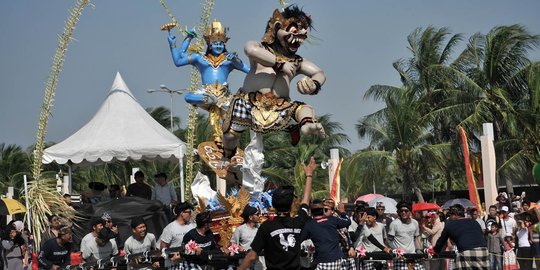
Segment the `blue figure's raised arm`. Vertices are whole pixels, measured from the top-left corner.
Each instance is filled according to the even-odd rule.
[[[197,53],[192,54],[188,54],[187,50],[188,50],[191,41],[196,35],[193,29],[186,31],[187,35],[179,49],[176,48],[176,38],[169,30],[168,35],[168,40],[174,64],[178,67],[193,63],[198,60],[199,56]]]

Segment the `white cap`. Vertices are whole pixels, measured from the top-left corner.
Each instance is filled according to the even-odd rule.
[[[508,212],[509,210],[508,206],[502,206],[501,208],[501,212],[502,211]]]

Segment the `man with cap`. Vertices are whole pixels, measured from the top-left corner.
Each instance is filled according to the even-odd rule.
[[[378,217],[376,221],[383,224],[385,226],[386,232],[387,233],[390,225],[393,220],[392,218],[386,215],[385,210],[385,206],[383,202],[377,202],[376,206],[376,210],[378,214]]]
[[[80,243],[80,251],[83,252],[89,252],[89,247],[94,243],[98,233],[102,230],[103,230],[104,226],[103,220],[100,216],[95,216],[90,219],[90,224],[91,232],[90,232],[83,237]]]
[[[208,251],[217,251],[219,248],[215,241],[212,231],[210,230],[212,221],[210,212],[202,212],[196,215],[196,227],[188,232],[184,237],[182,243],[184,246],[191,241],[195,242],[197,246],[191,255],[188,250],[184,256],[183,269],[186,270],[200,270],[205,269],[208,264]]]
[[[251,244],[256,234],[259,227],[260,211],[259,213],[258,209],[247,204],[244,208],[242,215],[244,219],[244,223],[235,229],[230,241],[232,243],[239,244],[239,251],[247,251],[251,249]],[[254,265],[251,266],[251,268],[256,270],[263,269],[263,265],[260,261],[256,261]]]
[[[501,212],[503,216],[501,220],[502,228],[502,230],[505,236],[512,236],[514,232],[514,231],[517,227],[517,223],[516,223],[515,219],[509,216],[509,207],[507,206],[502,206],[501,208]]]
[[[70,264],[71,260],[71,252],[72,232],[70,227],[64,226],[60,226],[58,229],[58,233],[56,238],[50,239],[44,242],[41,248],[38,258],[38,270],[57,270]]]
[[[124,243],[121,240],[118,227],[117,224],[115,224],[113,223],[111,215],[107,212],[104,212],[101,217],[103,221],[104,227],[110,229],[114,235],[115,236],[113,240],[114,241],[115,241],[119,249],[121,249],[124,247],[120,244]]]
[[[133,234],[125,241],[124,246],[124,252],[126,257],[132,254],[136,254],[157,249],[156,238],[154,234],[147,232],[147,228],[144,219],[141,217],[136,217],[131,220],[131,226]],[[138,269],[152,269],[152,267],[159,267],[159,262],[156,262],[151,265],[147,265],[147,267],[135,267]],[[132,269],[137,264],[134,262],[130,262],[128,265],[128,269]]]
[[[426,226],[426,223],[422,223],[421,226],[422,231],[428,236],[427,238],[430,244],[434,246],[440,237],[444,227],[444,223],[440,221],[439,214],[435,211],[431,211],[426,214],[429,218],[429,222],[432,226]],[[446,267],[444,260],[438,259],[434,259],[429,262],[430,270],[434,270],[445,269]]]
[[[160,249],[178,247],[182,246],[182,241],[186,233],[192,229],[195,228],[195,224],[191,223],[191,216],[193,208],[188,202],[182,202],[173,208],[173,213],[176,218],[164,228],[160,237]],[[180,257],[178,254],[166,259],[165,262],[165,266],[172,270],[177,269],[182,269],[182,265],[179,261]]]
[[[311,239],[315,247],[314,262],[317,264],[316,269],[349,269],[344,259],[344,255],[340,242],[341,238],[337,229],[346,228],[352,223],[344,211],[344,204],[338,205],[339,218],[332,215],[325,215],[325,212],[328,212],[328,204],[325,205],[321,200],[314,200],[311,206],[311,212],[313,219],[306,222],[301,234],[300,242],[306,239]]]
[[[410,203],[404,202],[397,203],[397,209],[399,218],[393,221],[390,225],[388,236],[389,244],[395,249],[401,248],[406,253],[410,253],[421,252],[419,225],[417,221],[411,217],[411,213],[412,207]],[[406,270],[410,269],[406,260],[400,259],[394,259],[394,269],[399,270]],[[414,262],[414,270],[425,269],[421,264]]]
[[[298,269],[300,266],[300,235],[305,224],[310,218],[308,214],[308,205],[310,201],[313,173],[316,167],[315,160],[312,156],[309,163],[304,169],[307,179],[305,185],[302,201],[296,217],[291,217],[290,212],[294,198],[294,188],[285,186],[276,189],[272,195],[272,205],[275,210],[277,215],[273,220],[264,222],[259,228],[251,245],[252,250],[248,252],[244,260],[238,269],[245,270],[264,252],[266,266],[268,270],[279,269]]]
[[[342,265],[342,269],[356,270],[356,263],[355,261],[356,257],[356,253],[353,246],[348,230],[349,226],[338,229],[338,233],[340,238],[340,247],[343,252],[343,258],[344,260]],[[335,201],[332,199],[327,199],[323,201],[324,216],[333,216],[340,219],[340,213],[335,211]],[[351,224],[352,224],[352,220],[348,217]],[[344,214],[344,209],[340,212]]]
[[[475,269],[480,270],[489,270],[489,255],[487,247],[487,244],[480,226],[475,220],[469,218],[465,218],[465,212],[463,206],[457,204],[450,207],[450,212],[453,218],[446,220],[441,236],[437,241],[434,247],[435,252],[440,253],[449,238],[457,247],[458,251],[456,258],[456,265],[454,269],[463,270]]]
[[[173,217],[171,210],[171,205],[175,205],[178,199],[177,194],[173,186],[167,182],[167,175],[162,172],[155,175],[155,179],[156,183],[152,192],[151,200],[158,200],[164,205],[164,209],[168,219],[168,221],[172,221]]]
[[[103,228],[97,235],[94,239],[94,241],[90,242],[87,248],[83,251],[81,255],[82,259],[86,262],[92,262],[100,260],[107,260],[114,256],[118,255],[119,251],[115,241],[114,240],[114,233],[108,228]]]

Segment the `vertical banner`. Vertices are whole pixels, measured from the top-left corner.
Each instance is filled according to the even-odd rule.
[[[480,203],[479,198],[478,192],[475,181],[473,176],[472,169],[471,165],[467,138],[464,129],[460,126],[460,130],[462,141],[462,146],[464,158],[464,162],[467,181],[469,194],[469,198],[477,207],[478,210],[482,212]]]

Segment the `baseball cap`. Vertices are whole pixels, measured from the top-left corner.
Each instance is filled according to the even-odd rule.
[[[290,211],[291,206],[295,197],[294,192],[294,187],[292,186],[282,186],[277,189],[276,189],[272,195],[272,206],[279,212],[286,212]]]
[[[501,209],[501,211],[508,212],[509,210],[508,206],[502,206]]]

